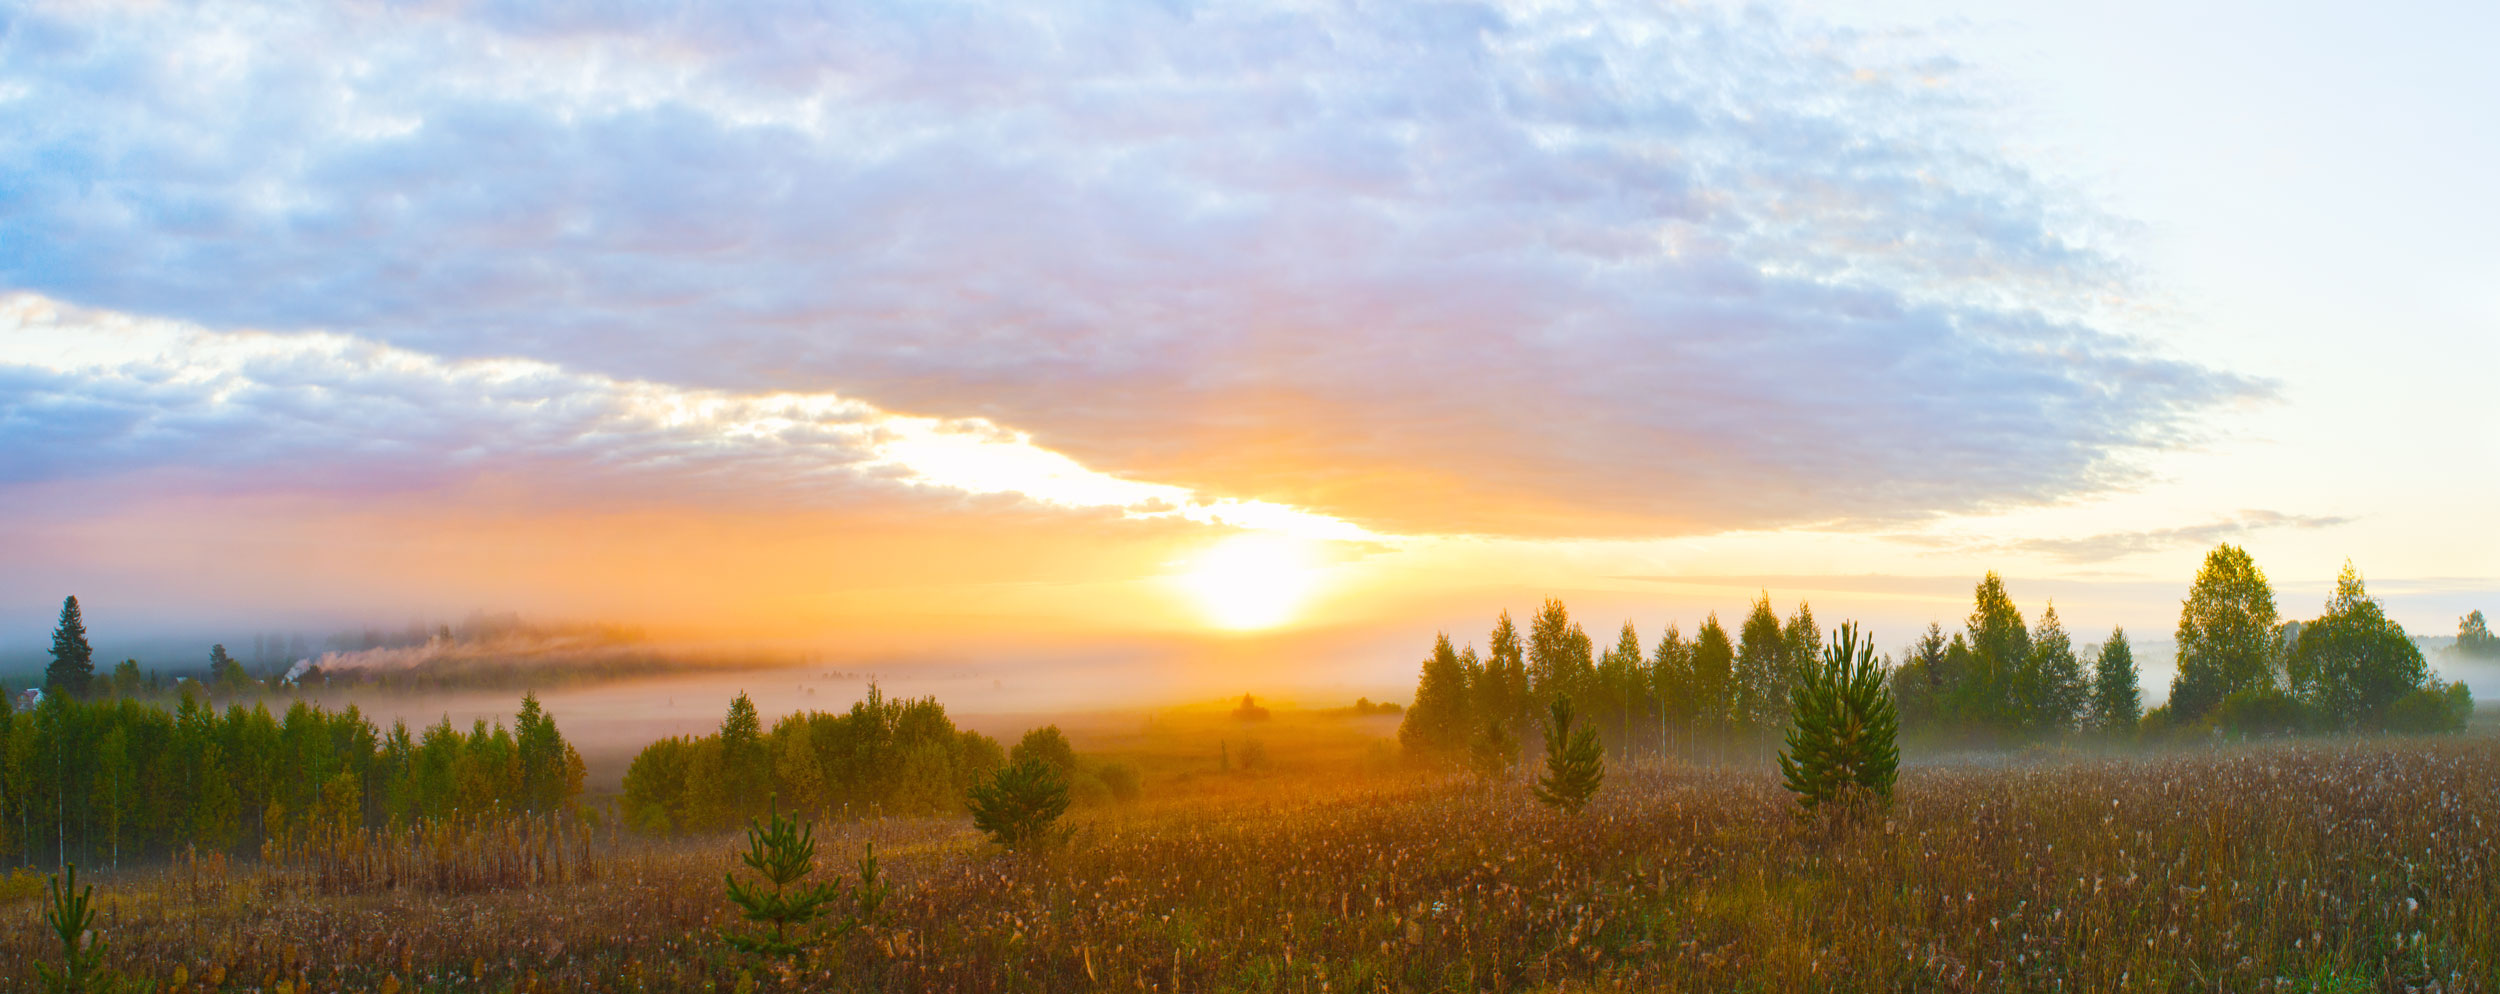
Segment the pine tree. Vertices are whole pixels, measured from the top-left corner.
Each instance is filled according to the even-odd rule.
[[[1862,797],[1878,801],[1889,798],[1898,767],[1897,714],[1881,668],[1876,664],[1872,637],[1861,640],[1855,622],[1840,628],[1825,647],[1821,662],[1793,692],[1791,704],[1795,719],[1778,760],[1786,787],[1798,794],[1802,809],[1810,813],[1823,805]]]
[[[2122,627],[2115,628],[2096,654],[2094,669],[2091,728],[2104,733],[2134,731],[2141,719],[2141,705],[2137,671],[2132,659],[2131,645]]]
[[[1038,758],[1028,757],[1000,769],[989,783],[975,786],[970,790],[969,803],[975,827],[1000,845],[1013,849],[1029,848],[1048,841],[1052,824],[1064,813],[1069,803],[1068,784],[1055,768]]]
[[[2051,602],[2031,635],[2031,657],[2025,673],[2026,723],[2033,732],[2052,733],[2070,730],[2087,717],[2092,687]]]
[[[1592,730],[1572,728],[1573,716],[1570,699],[1566,696],[1555,698],[1549,706],[1549,722],[1546,732],[1546,770],[1533,787],[1536,798],[1549,806],[1572,813],[1580,812],[1599,789],[1604,777],[1604,754],[1597,737]]]
[[[51,662],[47,667],[45,685],[48,693],[82,697],[88,693],[93,675],[93,650],[88,641],[80,606],[76,596],[65,597],[52,639]]]
[[[59,876],[47,878],[47,889],[51,904],[45,915],[45,922],[52,927],[62,947],[64,964],[58,969],[43,963],[36,964],[38,975],[50,990],[72,994],[117,988],[116,979],[102,965],[104,942],[91,931],[95,913],[89,906],[94,886],[78,887],[75,863],[66,868],[66,882]]]
[[[723,938],[738,950],[761,955],[790,957],[804,948],[792,940],[788,930],[814,922],[825,904],[840,896],[839,886],[823,883],[801,886],[801,881],[814,872],[812,825],[802,826],[796,816],[781,816],[775,800],[764,821],[750,820],[747,851],[740,856],[743,863],[762,878],[756,885],[739,881],[735,873],[724,873],[728,897],[746,921],[771,927],[770,934],[723,931]]]

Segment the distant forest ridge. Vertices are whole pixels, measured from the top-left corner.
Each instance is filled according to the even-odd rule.
[[[123,659],[136,659],[141,671],[169,685],[188,678],[212,685],[244,675],[261,684],[425,690],[471,689],[512,690],[630,679],[701,670],[791,666],[811,661],[797,653],[682,646],[653,641],[639,628],[620,624],[535,622],[514,615],[479,612],[458,623],[412,623],[397,629],[370,627],[340,631],[318,638],[287,632],[254,633],[231,643],[157,638],[98,646],[98,670],[108,670]],[[38,643],[0,653],[0,682],[13,689],[40,684],[49,656]]]

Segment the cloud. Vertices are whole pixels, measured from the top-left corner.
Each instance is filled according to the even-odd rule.
[[[2356,519],[2344,516],[2293,515],[2271,510],[2244,510],[2237,515],[2200,525],[2136,531],[2110,532],[2075,538],[2028,539],[2014,542],[1966,544],[1943,538],[1920,536],[1896,536],[1897,540],[1923,544],[1951,546],[1961,551],[2007,551],[2039,555],[2070,563],[2101,562],[2183,546],[2204,546],[2225,542],[2263,530],[2283,528],[2316,529],[2340,526]]]
[[[1202,497],[1179,487],[1112,478],[1033,445],[1026,435],[980,420],[902,416],[831,394],[739,394],[612,379],[530,360],[449,360],[336,334],[217,333],[188,324],[82,311],[24,294],[0,297],[0,424],[12,442],[0,456],[0,483],[47,481],[70,475],[173,469],[194,470],[196,483],[220,488],[387,492],[446,487],[480,478],[531,479],[535,490],[589,495],[621,489],[664,499],[808,507],[853,505],[933,490],[948,498],[1013,495],[1046,507],[1114,510],[1130,518],[1187,520],[1359,541],[1375,537],[1345,522],[1262,502]]]
[[[2267,392],[2265,384],[2167,357],[2105,318],[2137,292],[2109,223],[1998,152],[1990,108],[1957,83],[1953,60],[1916,39],[1841,33],[1766,9],[1654,6],[1037,4],[370,6],[20,7],[0,43],[0,283],[86,306],[233,329],[310,332],[439,364],[543,455],[591,466],[681,461],[719,479],[815,470],[654,435],[603,451],[582,430],[634,405],[599,384],[734,397],[834,397],[885,412],[984,420],[1103,475],[1294,507],[1392,533],[1624,535],[1904,518],[2062,497],[2124,484],[2130,452],[2187,439],[2200,411]],[[54,401],[30,427],[64,440],[13,464],[37,476],[174,459],[215,417],[183,383],[126,383],[90,394],[39,378]],[[446,460],[475,447],[462,422],[429,421],[426,387],[386,368],[357,372],[349,387],[380,399],[342,411],[298,394],[257,457],[306,460],[337,450],[366,468],[421,451]],[[787,417],[822,454],[858,445],[851,407]],[[121,438],[98,455],[65,440]]]

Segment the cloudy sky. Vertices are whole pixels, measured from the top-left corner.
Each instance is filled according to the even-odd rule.
[[[172,637],[458,616],[477,609],[637,623],[663,635],[1041,674],[1071,658],[1111,659],[1134,694],[1397,687],[1437,627],[1475,636],[1498,610],[1561,594],[1602,628],[1740,613],[1757,590],[1894,633],[1961,616],[1978,572],[2000,569],[2029,609],[2051,599],[2087,643],[2117,624],[2162,639],[2203,550],[2239,541],[2276,577],[2288,615],[2312,612],[2345,556],[2415,631],[2448,632],[2467,607],[2500,607],[2491,383],[2500,369],[2500,196],[2487,181],[2500,70],[2469,43],[2500,31],[2500,10],[2002,5],[1906,0],[1768,5],[1086,4],[0,4],[0,602],[0,636],[39,640],[62,593],[80,593],[97,627]]]

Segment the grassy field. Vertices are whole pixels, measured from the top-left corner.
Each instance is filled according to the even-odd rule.
[[[738,839],[560,839],[555,870],[504,857],[504,871],[410,882],[325,888],[312,871],[208,862],[105,876],[98,892],[111,963],[166,990],[350,991],[1063,990],[2334,991],[2500,991],[2500,739],[2271,744],[2135,757],[2029,754],[2017,762],[1909,768],[1888,817],[1858,827],[1803,824],[1768,771],[1702,771],[1653,765],[1615,771],[1596,805],[1576,818],[1543,811],[1521,786],[1382,769],[1374,720],[1280,719],[1252,731],[1188,719],[1093,733],[1093,743],[1153,770],[1145,801],[1078,812],[1070,843],[1036,859],[987,848],[963,820],[887,820],[820,826],[820,865],[839,871],[872,840],[895,887],[891,925],[824,948],[804,965],[768,968],[730,954],[713,930],[729,923],[721,882]],[[22,880],[1,909],[0,977],[26,978],[48,942]],[[526,841],[437,838],[410,860],[483,861]],[[1207,735],[1262,740],[1263,771],[1215,773]]]

